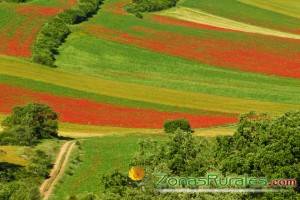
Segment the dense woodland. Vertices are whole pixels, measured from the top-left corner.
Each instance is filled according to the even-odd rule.
[[[146,173],[146,178],[141,182],[135,182],[128,178],[126,174],[116,171],[103,177],[102,182],[106,189],[106,193],[99,197],[93,194],[73,196],[69,199],[138,199],[142,200],[147,199],[235,199],[300,199],[299,188],[287,188],[285,192],[265,193],[253,193],[243,194],[239,193],[223,194],[182,194],[178,193],[162,194],[156,191],[156,184],[157,178],[152,174],[162,173],[166,173],[171,176],[200,177],[204,176],[209,172],[219,172],[222,176],[239,175],[246,175],[256,177],[265,177],[269,180],[273,179],[292,178],[299,180],[300,174],[300,129],[300,112],[289,112],[280,117],[273,119],[266,115],[258,115],[254,113],[250,113],[242,116],[237,129],[233,136],[220,136],[215,139],[210,139],[193,136],[191,131],[184,131],[180,128],[182,123],[175,121],[173,125],[179,125],[177,130],[169,135],[168,141],[164,143],[160,143],[154,140],[148,140],[140,142],[140,149],[132,160],[130,166],[144,166]]]

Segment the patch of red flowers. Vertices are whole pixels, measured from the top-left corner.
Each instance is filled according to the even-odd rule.
[[[213,116],[195,115],[184,113],[176,113],[156,111],[156,110],[132,108],[95,102],[89,100],[58,96],[40,92],[36,92],[26,89],[11,86],[4,84],[0,84],[0,112],[9,114],[14,106],[21,105],[32,102],[37,102],[47,104],[60,114],[60,120],[64,122],[94,125],[98,125],[133,128],[161,128],[166,120],[182,118],[188,119],[194,128],[205,127],[234,123],[238,121],[235,117],[219,116]]]
[[[126,15],[127,13],[126,9],[125,11],[125,6],[131,2],[127,0],[123,0],[121,1],[120,1],[108,4],[104,6],[103,10],[110,12],[117,15]]]
[[[143,27],[133,27],[134,31],[139,31],[143,34],[136,35],[106,28],[98,25],[88,25],[86,30],[96,36],[118,42],[152,50],[158,52],[181,57],[197,61],[201,63],[217,66],[272,75],[276,75],[296,78],[300,78],[300,48],[288,49],[284,46],[273,49],[264,43],[264,39],[260,38],[260,43],[255,41],[255,35],[247,40],[233,40],[217,38],[209,35],[200,37],[188,35],[184,35],[177,33],[164,31],[160,31]],[[276,43],[282,45],[282,41],[286,44],[296,42],[296,41],[282,39],[281,43]],[[276,39],[271,41],[274,42],[278,40]]]
[[[17,24],[12,24],[10,23],[3,27],[1,27],[0,34],[0,43],[1,41],[0,53],[5,55],[23,57],[31,57],[31,48],[36,37],[40,29],[45,22],[50,18],[63,10],[60,8],[52,8],[33,5],[18,5],[14,11],[18,14],[15,20]]]
[[[12,31],[10,28],[4,29],[0,32],[1,42],[0,54],[4,54],[6,55],[13,56],[30,57],[31,55],[31,47],[35,39],[38,32],[45,21],[41,19],[42,20],[30,20],[33,18],[28,18],[21,22],[17,29],[14,30],[14,34],[9,34],[10,31]]]
[[[17,13],[20,14],[28,16],[37,16],[35,17],[44,16],[48,17],[50,16],[54,16],[63,10],[61,8],[49,7],[45,7],[33,5],[23,5],[25,6],[18,7],[16,10]]]

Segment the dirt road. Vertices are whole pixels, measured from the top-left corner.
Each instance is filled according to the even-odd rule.
[[[63,174],[72,150],[75,145],[75,142],[73,141],[69,141],[63,144],[57,157],[53,168],[50,173],[50,177],[43,182],[40,188],[40,191],[43,198],[43,200],[47,200],[51,194],[54,187]]]

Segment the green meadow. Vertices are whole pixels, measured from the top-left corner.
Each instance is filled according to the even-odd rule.
[[[251,24],[260,26],[270,28],[276,29],[284,31],[289,31],[291,32],[299,30],[300,22],[297,18],[278,13],[269,10],[263,9],[250,5],[241,2],[237,0],[221,0],[223,1],[215,0],[200,0],[202,1],[194,0],[186,0],[179,4],[186,7],[201,9],[201,10],[220,16]]]
[[[65,174],[55,188],[53,194],[50,198],[50,200],[58,200],[65,199],[72,195],[83,193],[92,192],[99,194],[103,191],[103,187],[101,184],[101,177],[113,171],[118,170],[123,173],[127,173],[130,167],[129,165],[130,161],[138,149],[138,141],[151,137],[160,140],[164,140],[166,136],[149,136],[145,135],[110,136],[108,136],[97,138],[92,138],[79,140],[80,144],[80,149],[77,148],[73,153]],[[75,164],[76,155],[80,155],[82,162]]]

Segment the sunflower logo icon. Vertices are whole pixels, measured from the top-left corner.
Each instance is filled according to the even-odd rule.
[[[133,167],[130,169],[128,174],[129,178],[133,180],[134,181],[140,181],[144,178],[145,174],[144,168],[135,166],[136,167]]]

